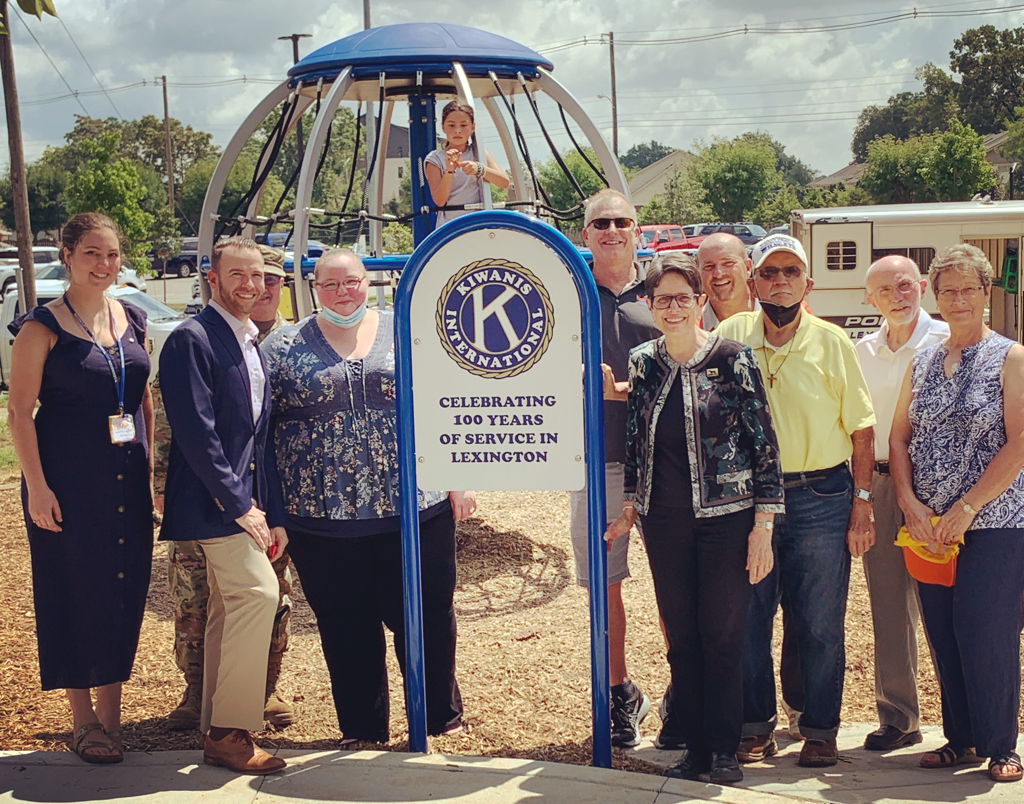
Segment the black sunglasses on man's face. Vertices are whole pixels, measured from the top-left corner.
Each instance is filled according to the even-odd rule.
[[[630,218],[622,217],[616,218],[597,218],[591,221],[588,225],[592,226],[596,229],[601,230],[607,230],[614,223],[617,229],[622,230],[632,228],[636,223]]]

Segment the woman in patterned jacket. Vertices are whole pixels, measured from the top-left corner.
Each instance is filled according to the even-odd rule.
[[[626,501],[621,516],[607,529],[606,540],[626,534],[639,514],[660,613],[664,623],[672,679],[661,708],[663,726],[656,747],[685,749],[681,761],[667,770],[667,775],[690,779],[704,777],[714,783],[741,781],[743,775],[735,759],[743,724],[742,663],[744,631],[751,588],[773,569],[772,533],[774,514],[784,512],[782,475],[778,446],[756,360],[748,347],[700,329],[697,323],[704,300],[699,269],[691,257],[673,251],[656,257],[646,275],[647,300],[662,337],[634,348],[630,353],[625,476]]]
[[[904,381],[890,436],[890,465],[898,499],[912,539],[939,547],[961,542],[954,586],[919,583],[922,614],[940,679],[945,746],[921,756],[921,767],[943,768],[989,760],[989,772],[994,781],[1019,781],[1024,773],[1016,750],[1020,688],[1020,635],[1024,620],[1021,603],[1024,586],[1024,348],[985,326],[985,310],[989,303],[993,269],[983,252],[973,245],[958,244],[941,251],[930,266],[930,279],[942,318],[950,325],[950,335],[944,342],[918,351]]]

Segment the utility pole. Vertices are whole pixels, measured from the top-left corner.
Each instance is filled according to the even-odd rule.
[[[8,0],[0,0],[0,20],[9,34],[0,36],[0,67],[5,102],[11,169],[11,180],[19,261],[19,266],[15,273],[18,290],[23,312],[33,309],[37,305],[32,251],[33,237],[30,220],[19,105],[18,101],[12,45],[9,33],[12,28],[8,11]]]
[[[291,40],[293,47],[293,64],[297,64],[299,60],[298,40],[302,38],[311,38],[310,34],[300,34],[295,33],[277,38],[282,41]],[[304,155],[304,144],[302,124],[302,117],[300,114],[297,121],[297,132],[296,159],[298,163],[302,162]]]
[[[172,149],[172,144],[170,130],[167,85],[167,80],[166,75],[161,76],[163,91],[164,121],[165,145],[165,158],[167,177],[168,182],[167,189],[168,203],[172,213],[174,213],[175,203],[174,179]]]
[[[617,109],[617,94],[615,64],[614,33],[609,31],[608,36],[609,47],[612,117],[613,152],[617,159],[619,155],[618,138]]]
[[[364,22],[364,30],[371,28],[370,17],[370,0],[363,0]]]

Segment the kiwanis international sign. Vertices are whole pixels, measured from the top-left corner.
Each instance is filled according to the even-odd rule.
[[[580,489],[585,478],[581,311],[577,288],[561,256],[543,240],[526,232],[499,227],[464,231],[443,244],[424,264],[412,293],[410,320],[417,483],[422,489]]]

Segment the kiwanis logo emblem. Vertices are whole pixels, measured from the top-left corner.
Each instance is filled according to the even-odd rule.
[[[463,267],[446,284],[438,301],[436,317],[437,330],[443,347],[452,359],[468,372],[485,378],[506,379],[527,371],[539,361],[551,342],[554,326],[553,309],[548,292],[533,273],[518,263],[502,259],[484,259]]]

